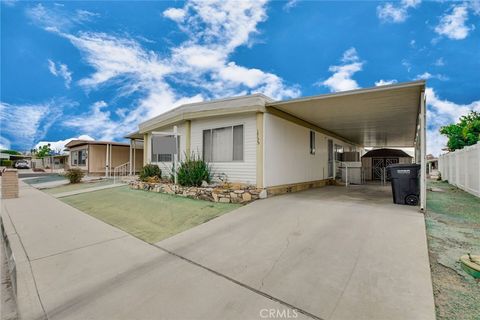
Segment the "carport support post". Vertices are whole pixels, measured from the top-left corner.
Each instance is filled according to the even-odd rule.
[[[420,180],[421,178],[420,185],[420,210],[424,212],[426,211],[426,151],[426,122],[425,95],[425,91],[422,91],[421,95],[420,108],[420,157],[421,171]]]
[[[132,139],[130,139],[129,152],[129,176],[133,175],[132,174],[132,160],[133,162],[132,157],[132,145],[134,142],[134,140]]]
[[[108,178],[108,173],[109,165],[108,167],[109,161],[108,163],[109,151],[108,144],[106,144],[106,151],[105,168],[105,177]]]

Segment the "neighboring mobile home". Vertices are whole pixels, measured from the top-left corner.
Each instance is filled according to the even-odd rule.
[[[127,164],[134,163],[133,170],[137,171],[142,167],[143,161],[143,145],[139,145],[132,149],[130,144],[117,142],[105,141],[73,140],[66,144],[66,148],[70,153],[68,163],[70,168],[79,168],[85,171],[88,175],[99,176],[112,176],[115,168]]]
[[[424,159],[425,145],[424,81],[411,82],[282,101],[275,101],[261,94],[182,105],[140,124],[138,132],[131,134],[126,138],[144,140],[143,158],[145,163],[155,163],[162,167],[162,172],[169,172],[173,157],[170,152],[165,153],[152,147],[160,145],[155,141],[163,137],[156,132],[173,132],[174,127],[178,128],[180,157],[194,152],[210,163],[215,176],[225,176],[229,182],[249,184],[266,189],[269,194],[293,191],[325,185],[337,177],[337,161],[359,161],[365,147],[415,147],[417,161]]]

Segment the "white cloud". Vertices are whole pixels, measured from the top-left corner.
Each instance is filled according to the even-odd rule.
[[[61,63],[55,64],[52,60],[48,59],[49,69],[49,70],[53,75],[57,77],[61,77],[64,79],[66,88],[70,88],[70,86],[72,79],[72,72],[70,71],[69,70],[67,65]]]
[[[416,80],[423,80],[436,79],[442,81],[447,81],[450,79],[446,76],[441,74],[432,74],[428,72],[423,72],[425,73],[419,74],[413,79]]]
[[[297,6],[299,2],[299,0],[289,0],[282,6],[283,10],[288,12],[289,11],[293,8]]]
[[[381,4],[382,5],[377,6],[377,15],[379,19],[383,22],[398,23],[404,22],[408,17],[408,9],[417,7],[421,2],[420,0],[403,0],[398,3],[393,3],[389,2]]]
[[[88,113],[74,115],[64,120],[63,125],[67,127],[79,129],[87,134],[95,137],[100,140],[111,140],[118,136],[118,133],[126,134],[125,125],[122,129],[122,123],[113,120],[110,113],[107,109],[108,105],[105,101],[96,101],[91,107]]]
[[[2,126],[1,133],[3,137],[2,141],[6,141],[8,136],[10,142],[25,150],[29,149],[40,139],[44,137],[47,131],[58,118],[61,114],[61,109],[68,103],[60,101],[51,101],[43,104],[30,104],[16,105],[0,102],[0,117],[2,120]]]
[[[327,79],[321,82],[317,82],[316,85],[322,85],[327,87],[333,92],[351,90],[359,88],[358,83],[352,78],[355,73],[362,70],[364,62],[359,59],[356,49],[352,47],[344,52],[342,59],[343,65],[333,66],[329,66],[329,71],[333,72],[333,75]]]
[[[404,59],[403,61],[402,59],[402,66],[404,66],[407,70],[407,72],[410,72],[412,67],[412,64],[408,61]]]
[[[7,6],[11,7],[15,6],[18,1],[19,0],[2,0],[1,3]]]
[[[86,10],[77,10],[73,13],[64,11],[63,7],[55,5],[47,9],[43,4],[39,3],[37,5],[27,8],[26,11],[27,16],[35,23],[46,30],[51,31],[67,30],[76,25],[81,25],[92,20],[93,17],[98,16],[98,14],[90,12]]]
[[[480,112],[480,99],[467,104],[459,104],[446,100],[442,100],[437,94],[433,88],[426,88],[426,98],[428,110],[427,115],[427,123],[429,127],[427,134],[427,152],[436,155],[440,154],[442,149],[446,147],[447,138],[439,134],[440,127],[453,123],[457,123],[460,117],[467,114],[471,111],[475,111]]]
[[[59,153],[64,153],[65,145],[71,141],[74,140],[94,140],[91,136],[87,135],[79,135],[81,136],[68,138],[64,140],[52,141],[41,141],[36,144],[34,148],[38,149],[42,146],[50,144],[50,148],[56,152]]]
[[[435,59],[434,65],[437,66],[443,66],[445,65],[445,61],[444,61],[443,57],[438,58],[436,61]]]
[[[4,149],[10,149],[11,144],[9,140],[7,138],[0,136],[0,149],[6,150]]]
[[[232,53],[240,46],[250,46],[254,41],[253,37],[258,33],[258,24],[266,20],[266,0],[229,2],[217,0],[218,1],[187,1],[182,8],[166,9],[163,14],[177,23],[180,30],[186,34],[187,39],[163,54],[148,50],[133,38],[97,32],[71,32],[67,29],[73,22],[53,23],[50,18],[58,14],[58,11],[51,12],[40,5],[32,8],[41,13],[31,14],[32,20],[42,27],[67,39],[81,52],[83,60],[95,70],[77,82],[87,91],[100,90],[106,86],[117,89],[117,97],[136,95],[136,99],[130,106],[121,108],[121,112],[115,112],[105,103],[97,103],[91,106],[88,111],[80,115],[66,119],[63,125],[80,130],[94,137],[108,140],[121,138],[124,134],[136,129],[138,123],[168,110],[183,103],[196,102],[206,99],[261,92],[275,99],[296,97],[301,94],[296,85],[286,85],[282,78],[275,74],[258,69],[241,66],[231,59]],[[187,96],[177,88],[186,86],[192,94]],[[58,64],[53,70],[58,73]]]
[[[182,22],[184,19],[186,15],[186,13],[184,9],[176,8],[169,8],[163,12],[163,16],[177,22]]]
[[[381,79],[375,82],[375,86],[381,86],[394,84],[398,82],[398,81],[394,79],[390,80],[385,80]]]
[[[472,1],[468,1],[467,3],[469,7],[475,15],[480,15],[480,0],[470,0]]]
[[[448,37],[449,39],[460,40],[465,39],[468,35],[470,31],[474,29],[473,25],[470,27],[465,24],[468,18],[468,8],[466,4],[461,4],[453,7],[451,13],[443,15],[439,23],[435,28],[435,32],[441,35]]]

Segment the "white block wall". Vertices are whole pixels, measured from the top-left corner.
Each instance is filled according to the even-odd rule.
[[[439,156],[439,173],[440,171],[442,181],[447,181],[451,184],[480,198],[480,141],[477,144]]]

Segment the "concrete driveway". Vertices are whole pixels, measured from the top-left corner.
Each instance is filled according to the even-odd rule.
[[[419,213],[418,208],[392,204],[390,187],[376,186],[353,186],[348,188],[331,186],[319,189],[276,197],[254,203],[176,236],[157,243],[158,246],[252,288],[323,319],[435,319],[433,295],[423,214]]]
[[[250,319],[284,318],[311,319],[434,319],[434,308],[423,216],[411,207],[391,205],[389,190],[363,187],[330,187],[277,197],[255,202],[155,245],[151,245],[79,211],[40,191],[21,183],[20,198],[2,201],[2,216],[17,262],[19,312],[22,319]]]

